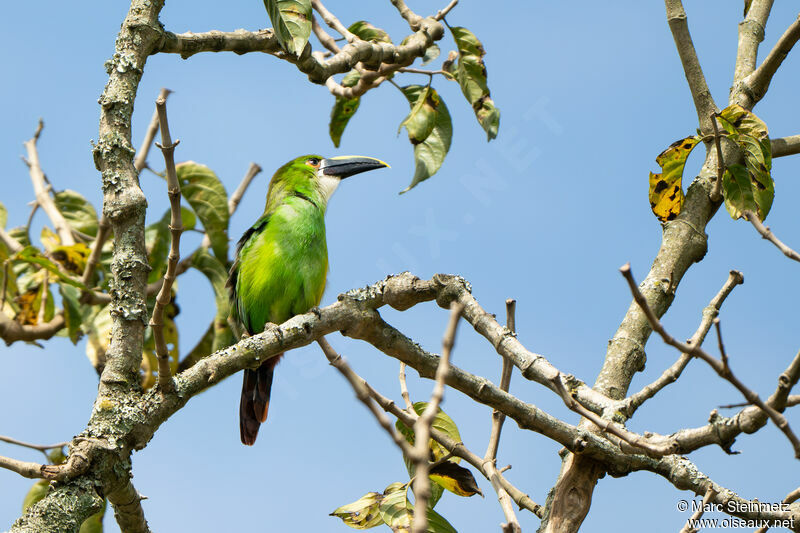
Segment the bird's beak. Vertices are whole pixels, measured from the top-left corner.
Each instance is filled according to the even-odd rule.
[[[389,165],[383,161],[374,158],[361,156],[337,156],[337,157],[322,159],[320,167],[323,174],[338,177],[342,179],[353,175],[372,170],[385,167],[389,168]]]

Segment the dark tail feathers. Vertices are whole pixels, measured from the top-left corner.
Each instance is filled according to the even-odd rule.
[[[274,369],[283,354],[278,354],[262,364],[257,370],[245,369],[240,402],[240,435],[242,443],[246,445],[254,445],[261,423],[265,422],[268,414]]]

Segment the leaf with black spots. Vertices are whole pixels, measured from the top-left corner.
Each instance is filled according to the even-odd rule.
[[[452,138],[452,124],[450,115],[446,105],[433,88],[416,85],[412,85],[402,88],[411,106],[411,112],[401,125],[405,125],[409,133],[409,139],[414,146],[415,164],[415,173],[411,183],[402,193],[406,192],[421,182],[429,178],[439,170],[449,150]]]
[[[470,470],[448,460],[441,463],[435,466],[430,469],[429,477],[444,488],[451,492],[460,496],[468,497],[477,494],[483,495],[476,481],[474,476]]]
[[[228,238],[227,234],[229,219],[227,194],[223,185],[216,175],[211,169],[204,165],[190,161],[176,165],[176,171],[182,194],[186,199],[200,220],[206,233],[210,239],[213,252],[220,261],[227,262]]]
[[[282,46],[291,54],[300,57],[306,45],[312,29],[312,11],[311,0],[264,0],[264,4],[272,23],[275,34]]]
[[[473,33],[465,28],[455,26],[450,28],[459,52],[457,64],[451,67],[450,71],[458,81],[464,95],[471,105],[479,122],[487,134],[487,141],[496,138],[499,126],[500,112],[495,106],[491,98],[487,82],[487,73],[484,61],[485,51],[482,44]]]
[[[675,142],[657,157],[656,161],[662,169],[662,173],[658,174],[650,172],[649,177],[649,198],[651,209],[658,219],[664,222],[674,219],[679,215],[683,204],[684,197],[682,189],[682,178],[685,165],[689,154],[700,141],[702,137],[696,135]]]
[[[358,500],[340,507],[333,511],[330,515],[338,517],[348,526],[355,529],[368,529],[384,523],[379,510],[379,505],[383,499],[383,494],[376,492],[370,492],[363,496]]]

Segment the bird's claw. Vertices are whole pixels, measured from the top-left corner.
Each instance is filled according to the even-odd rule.
[[[309,312],[315,315],[317,319],[321,319],[321,310],[319,306],[315,306],[310,309],[309,308]]]

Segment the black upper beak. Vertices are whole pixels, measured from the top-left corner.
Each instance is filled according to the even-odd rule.
[[[342,179],[353,175],[372,170],[389,166],[388,164],[378,159],[360,156],[338,156],[338,157],[322,159],[321,166],[323,174],[327,175],[336,176]]]

